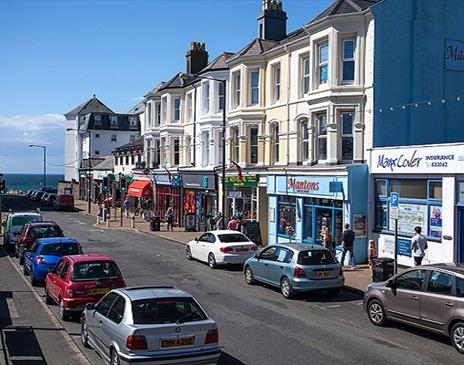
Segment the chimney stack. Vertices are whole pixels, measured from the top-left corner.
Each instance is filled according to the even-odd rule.
[[[186,72],[192,74],[196,74],[200,72],[204,68],[208,65],[208,53],[206,50],[205,43],[201,42],[191,42],[190,47],[186,55]]]
[[[285,38],[287,34],[286,24],[287,20],[287,13],[283,10],[283,6],[282,1],[276,0],[263,0],[262,7],[262,12],[258,18],[258,37],[262,39],[269,40],[279,41]]]

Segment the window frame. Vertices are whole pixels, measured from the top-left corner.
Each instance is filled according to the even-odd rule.
[[[176,137],[174,137],[172,141],[173,149],[173,165],[175,166],[179,166],[180,164],[180,138]]]
[[[191,122],[193,118],[193,97],[192,92],[186,94],[186,120],[187,122]]]
[[[236,126],[235,127],[231,127],[231,133],[232,153],[232,157],[234,162],[239,162],[240,155],[239,154],[240,143],[239,138],[239,128],[240,127]]]
[[[310,53],[308,52],[302,55],[301,54],[300,63],[300,77],[301,81],[300,92],[300,97],[305,97],[303,96],[311,91],[311,62]]]
[[[94,125],[97,126],[102,126],[102,116],[100,115],[94,115]]]
[[[354,159],[354,132],[353,134],[354,126],[354,117],[355,113],[354,110],[343,110],[345,111],[340,111],[339,115],[340,125],[340,161],[345,162],[352,162]],[[344,153],[344,139],[351,139],[351,158],[345,158]],[[344,116],[347,115],[351,118],[351,134],[345,134],[344,129]]]
[[[300,118],[298,122],[299,133],[299,137],[300,153],[300,160],[299,162],[303,163],[311,160],[309,151],[310,143],[310,135],[309,130],[310,126],[308,118],[304,117],[305,118]]]
[[[250,135],[249,144],[249,161],[251,165],[255,165],[255,164],[259,163],[259,155],[258,157],[259,149],[259,143],[258,139],[259,133],[259,127],[255,125],[251,125],[249,128],[249,137]],[[253,144],[253,140],[252,131],[253,131],[256,130],[256,144]],[[253,158],[254,154],[256,156],[256,160],[255,162]],[[255,149],[257,153],[253,154],[253,152]]]
[[[280,62],[272,65],[271,66],[272,71],[271,75],[272,81],[272,104],[275,104],[280,102],[281,94],[281,66]]]
[[[277,229],[277,236],[280,237],[290,239],[295,239],[297,232],[296,228],[297,224],[297,216],[296,218],[297,211],[297,207],[298,201],[296,196],[278,195],[277,200],[277,217],[276,221]],[[281,214],[280,207],[285,205],[291,207],[294,209],[294,216],[292,219],[294,234],[293,236],[280,232]]]
[[[342,39],[341,46],[341,76],[342,84],[354,84],[356,77],[356,39],[353,37],[346,37]],[[353,63],[353,79],[345,79],[345,64],[348,63]],[[348,42],[352,42],[353,44],[353,53],[352,57],[346,57],[345,54],[345,43],[347,43]]]
[[[249,106],[256,106],[260,105],[260,72],[259,68],[249,69],[248,83],[249,81]],[[253,75],[257,73],[257,85],[253,87]],[[255,102],[253,95],[253,91],[256,90],[257,92],[257,99]]]
[[[278,122],[271,124],[271,129],[272,133],[271,136],[272,156],[272,163],[278,163],[280,159],[279,157],[280,151],[280,137],[279,135],[280,131],[280,127]]]
[[[232,77],[233,81],[234,97],[233,107],[237,109],[240,105],[241,89],[241,75],[240,71],[232,73]]]
[[[327,127],[328,122],[327,117],[327,113],[328,112],[324,111],[315,114],[316,119],[317,123],[316,128],[316,133],[315,137],[316,141],[316,146],[315,150],[317,158],[314,160],[324,162],[322,161],[327,161],[328,158],[327,147],[328,138]],[[321,140],[325,140],[325,158],[321,158]],[[325,133],[321,135],[321,117],[325,117]]]
[[[203,103],[202,107],[203,113],[204,115],[209,113],[210,111],[210,96],[211,90],[210,81],[206,81],[202,83],[202,91]]]
[[[155,126],[159,126],[161,123],[161,101],[157,101],[159,102],[155,102]]]
[[[165,96],[161,98],[161,124],[166,124],[167,122],[167,96]]]
[[[117,134],[111,134],[111,142],[117,142]]]
[[[110,128],[115,129],[119,128],[119,119],[117,115],[112,115],[110,118]]]
[[[328,39],[317,44],[317,49],[318,53],[317,57],[318,63],[318,84],[319,86],[323,85],[327,85],[329,82],[329,59],[330,61],[329,53],[330,51]],[[322,61],[321,52],[321,50],[325,47],[327,47],[327,60]],[[325,66],[326,68],[326,78],[324,82],[321,77],[322,75],[322,71]]]
[[[181,97],[179,96],[173,96],[172,101],[172,107],[173,112],[172,119],[173,123],[178,123],[180,122],[181,114]],[[178,105],[175,104],[178,103]]]
[[[225,93],[225,86],[223,82],[217,82],[217,96],[218,100],[217,111],[219,112],[223,112],[225,105],[225,97],[224,99]]]

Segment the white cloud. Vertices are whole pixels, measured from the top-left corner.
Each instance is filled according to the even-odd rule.
[[[17,115],[10,117],[0,116],[0,127],[3,131],[6,128],[10,128],[19,132],[13,137],[18,137],[21,132],[28,133],[36,131],[50,130],[59,129],[64,129],[64,123],[66,119],[63,115],[57,114],[44,114],[42,115]]]

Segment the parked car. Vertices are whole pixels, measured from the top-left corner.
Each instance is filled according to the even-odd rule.
[[[35,195],[39,192],[36,190],[34,190],[29,197],[29,199],[34,200],[35,200]]]
[[[218,230],[205,233],[186,244],[186,259],[196,259],[207,263],[212,269],[218,265],[229,264],[243,264],[249,258],[255,254],[259,248],[243,234],[239,232],[231,230]]]
[[[36,212],[15,212],[13,213],[9,213],[6,219],[1,223],[4,227],[4,232],[3,241],[4,247],[8,250],[14,250],[15,246],[15,236],[20,233],[24,225],[30,222],[41,221],[43,220],[41,214]]]
[[[244,266],[244,275],[246,283],[251,285],[258,281],[278,287],[280,287],[282,295],[286,298],[292,297],[295,293],[326,289],[330,294],[335,295],[343,288],[345,279],[344,278],[342,268],[335,258],[331,251],[319,245],[314,244],[294,243],[286,243],[284,244],[277,244],[268,246],[259,253],[247,260]]]
[[[50,193],[45,192],[40,199],[40,203],[45,204],[46,204],[46,200],[47,200],[50,194]]]
[[[70,211],[74,210],[74,196],[71,194],[58,194],[54,203],[54,208],[57,210],[66,210]]]
[[[56,200],[57,194],[51,193],[50,192],[47,198],[44,202],[47,206],[53,207],[54,203]]]
[[[19,265],[23,264],[24,254],[25,251],[31,248],[32,245],[36,239],[50,237],[63,237],[64,235],[62,230],[58,224],[54,222],[40,221],[42,222],[36,222],[28,223],[24,225],[21,231],[16,237],[15,253],[19,260]]]
[[[364,308],[367,312],[370,320],[375,326],[382,326],[389,320],[414,326],[450,337],[451,342],[458,352],[464,355],[464,265],[454,264],[437,264],[416,267],[406,270],[392,277],[388,281],[370,284],[364,296]]]
[[[37,191],[35,195],[34,193],[33,200],[35,200],[36,202],[40,202],[42,197],[45,193],[44,191]]]
[[[87,347],[92,346],[108,364],[127,364],[131,363],[144,364],[216,364],[221,354],[218,344],[219,335],[216,323],[209,317],[201,306],[188,292],[172,287],[136,287],[114,290],[109,293],[95,305],[87,304],[82,316],[81,338],[83,345]]]
[[[82,311],[86,303],[97,301],[108,292],[113,289],[126,286],[118,266],[112,259],[106,256],[91,254],[82,254],[84,255],[63,256],[51,272],[47,274],[44,284],[45,288],[45,297],[47,304],[56,303],[60,305],[60,318],[66,320],[70,314]]]
[[[56,237],[54,238],[45,238],[37,239],[29,250],[24,253],[23,273],[26,275],[30,275],[30,283],[34,286],[39,282],[43,282],[46,276],[55,266],[62,256],[69,255],[75,255],[83,253],[81,246],[78,241],[67,237]]]
[[[26,198],[29,199],[31,195],[34,191],[35,190],[28,190],[26,194],[25,195]]]

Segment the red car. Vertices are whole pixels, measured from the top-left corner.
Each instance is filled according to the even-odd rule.
[[[26,250],[30,249],[33,243],[36,239],[52,237],[63,237],[64,235],[62,230],[58,224],[54,222],[49,222],[44,221],[40,222],[34,222],[28,223],[24,225],[21,231],[16,237],[16,242],[15,253],[19,260],[19,264],[22,265],[24,260],[24,254]]]
[[[61,319],[65,320],[74,313],[78,313],[82,311],[86,303],[96,302],[112,289],[124,287],[127,286],[116,263],[109,257],[96,254],[83,254],[81,255],[63,256],[51,272],[47,274],[44,284],[45,288],[45,298],[47,304],[57,303],[60,307],[59,313]]]
[[[62,210],[73,211],[74,209],[74,196],[70,194],[58,194],[53,204],[53,205],[56,210]]]

